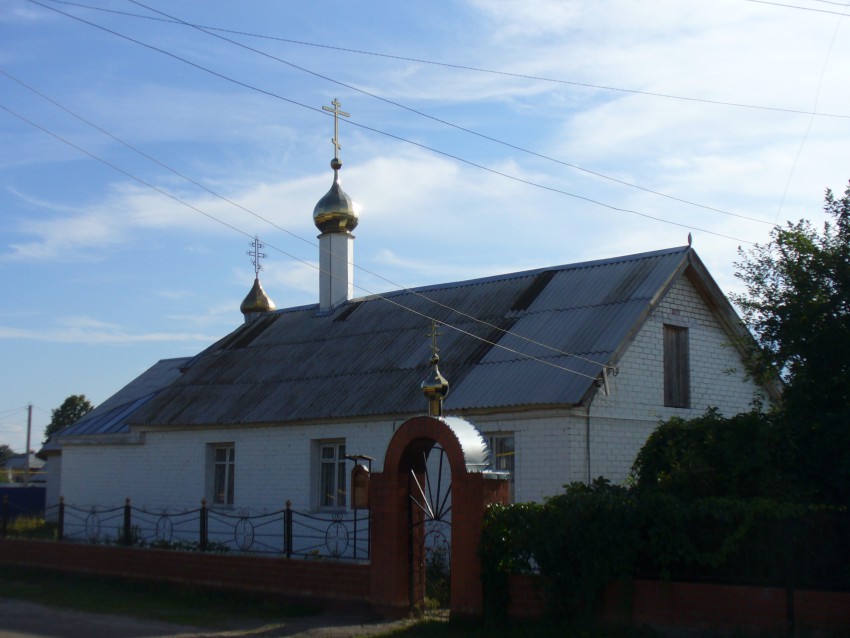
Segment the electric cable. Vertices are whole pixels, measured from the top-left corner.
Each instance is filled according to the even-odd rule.
[[[784,188],[774,221],[774,224],[778,222],[780,216],[795,172],[804,147],[807,141],[814,122],[814,117],[809,117],[808,125],[798,148]],[[821,72],[819,78],[814,101],[815,111],[819,103],[825,75],[835,42],[842,22],[850,3],[844,3],[845,11],[839,19],[833,32]]]
[[[243,36],[276,41],[299,45],[404,61],[488,74],[507,76],[544,82],[576,86],[593,89],[709,104],[739,108],[752,109],[803,115],[814,115],[824,117],[850,119],[849,114],[813,113],[805,110],[758,105],[654,92],[545,77],[431,60],[343,47],[259,34],[225,28],[187,23],[191,26]],[[159,22],[178,23],[171,20],[129,12],[93,6],[66,0],[45,0],[50,2]],[[756,3],[761,0],[748,0]],[[777,4],[766,2],[764,4]]]
[[[0,103],[0,109],[61,142],[65,143],[78,151],[176,202],[187,207],[224,226],[253,240],[253,235],[205,211],[162,189],[83,148],[52,131],[47,129]],[[376,298],[394,305],[406,311],[438,323],[457,332],[473,338],[492,346],[516,355],[520,358],[538,362],[569,373],[595,380],[596,376],[586,374],[503,345],[472,333],[451,323],[438,320],[425,313],[409,307],[379,293],[375,293],[361,286],[354,284],[357,288]],[[319,267],[263,240],[264,245],[298,262],[322,272]],[[567,356],[582,357],[569,353],[562,353]],[[592,362],[605,368],[607,364]]]
[[[792,5],[776,2],[765,0],[744,0],[746,1],[761,4],[806,11],[844,16],[845,14],[841,12],[809,7],[804,7],[796,5]],[[829,3],[832,4],[840,4],[838,3]],[[844,118],[848,116],[840,116]]]
[[[588,197],[554,187],[544,185],[497,170],[458,156],[349,119],[345,123],[395,140],[418,147],[493,174],[540,189],[574,198],[615,211],[627,213],[694,231],[697,231],[753,246],[753,242],[740,238],[695,226],[669,220],[631,209],[616,206]],[[140,41],[136,39],[108,28],[48,6],[37,0],[26,0],[29,2],[79,21],[131,42],[158,52],[215,76],[243,87],[286,102],[328,116],[324,112],[318,109],[223,74],[168,51]]]
[[[128,149],[198,187],[217,198],[247,213],[281,231],[321,251],[322,247],[314,241],[308,240],[248,208],[230,199],[192,178],[176,170],[59,103],[1,68],[0,74],[15,82],[75,118],[109,137]],[[606,364],[572,353],[561,350],[500,327],[433,299],[424,294],[401,285],[373,271],[351,263],[358,270],[386,282],[386,283],[466,318],[524,341],[553,351],[558,354],[573,357],[604,368]],[[334,274],[330,276],[340,277]]]
[[[184,25],[290,67],[396,107],[441,124],[506,147],[604,179],[678,202],[730,216],[773,226],[773,222],[763,220],[727,211],[657,191],[555,158],[485,134],[437,117],[355,86],[335,79],[268,53],[213,32],[205,28],[191,24],[177,17],[148,6],[137,0],[127,0],[131,3],[161,15],[178,24]]]

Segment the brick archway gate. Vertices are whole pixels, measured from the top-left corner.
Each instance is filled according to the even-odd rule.
[[[455,417],[419,416],[405,421],[396,432],[387,449],[382,472],[373,474],[370,481],[370,504],[372,512],[372,529],[371,598],[375,607],[388,614],[404,615],[420,609],[424,600],[424,563],[420,560],[410,561],[411,533],[415,544],[423,542],[421,527],[411,532],[409,482],[411,475],[422,477],[424,472],[423,459],[436,447],[441,448],[449,467],[451,482],[452,519],[451,530],[451,591],[450,612],[452,617],[481,616],[483,602],[480,569],[477,552],[485,509],[489,503],[507,502],[509,493],[508,481],[488,471],[489,453],[485,439],[471,423]]]

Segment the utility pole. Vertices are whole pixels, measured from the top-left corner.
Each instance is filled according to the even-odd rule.
[[[25,487],[29,487],[30,469],[30,454],[31,436],[32,414],[32,410],[33,406],[30,402],[27,407],[28,411],[27,426],[27,433],[25,453],[25,472],[24,481]]]

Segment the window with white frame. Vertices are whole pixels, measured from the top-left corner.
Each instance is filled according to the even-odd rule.
[[[513,433],[494,433],[487,436],[491,454],[491,465],[493,470],[500,472],[507,472],[509,475],[510,489],[510,501],[514,502],[514,482],[515,460],[515,439]]]
[[[338,441],[319,443],[319,506],[339,508],[346,506],[346,447],[344,442]]]
[[[212,460],[212,501],[214,505],[233,505],[234,501],[235,473],[235,444],[230,443],[226,444],[215,444],[211,446]]]

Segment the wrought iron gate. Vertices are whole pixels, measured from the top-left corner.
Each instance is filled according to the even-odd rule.
[[[450,465],[445,452],[439,444],[435,444],[430,450],[422,452],[422,458],[415,461],[408,474],[409,572],[409,594],[410,606],[414,607],[420,596],[427,598],[443,607],[448,606],[450,595],[451,561],[451,474]]]

